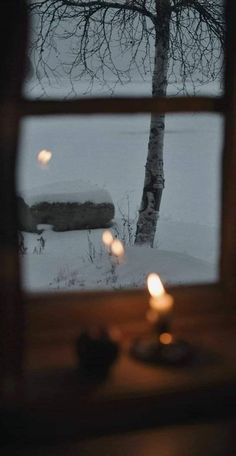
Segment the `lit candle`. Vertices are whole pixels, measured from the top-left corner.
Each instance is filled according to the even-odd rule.
[[[169,324],[172,316],[173,304],[173,298],[171,295],[167,294],[158,275],[154,273],[148,274],[147,283],[149,292],[151,296],[149,302],[150,308],[147,314],[147,318],[151,323],[155,324],[156,328],[159,333],[168,333]]]
[[[105,230],[102,235],[102,240],[108,251],[110,254],[111,246],[111,245],[114,239],[112,234],[111,231],[107,230]]]
[[[136,339],[131,348],[131,355],[137,359],[145,362],[174,366],[183,365],[191,361],[193,354],[191,348],[187,342],[175,338],[170,331],[170,323],[172,315],[173,305],[173,297],[168,294],[165,290],[158,275],[154,273],[148,275],[147,282],[149,291],[151,296],[149,302],[150,306],[147,314],[147,318],[152,325],[152,332],[140,339]]]
[[[111,244],[111,252],[116,258],[119,263],[120,263],[124,256],[124,247],[122,243],[119,239],[114,239],[112,243]]]

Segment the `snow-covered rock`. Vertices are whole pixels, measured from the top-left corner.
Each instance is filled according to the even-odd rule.
[[[33,189],[30,193],[26,194],[19,198],[20,204],[20,218],[22,230],[34,232],[39,224],[49,224],[53,226],[54,231],[67,231],[71,230],[101,228],[108,226],[113,218],[115,213],[115,209],[111,197],[107,191],[96,186],[79,181],[73,182],[60,182],[51,184],[42,188]]]
[[[67,231],[71,230],[100,228],[108,226],[114,215],[114,207],[112,203],[103,203],[97,204],[89,201],[84,203],[69,202],[65,203],[56,201],[52,202],[43,201],[33,205],[30,209],[32,215],[37,224],[48,224],[53,225],[53,231]]]

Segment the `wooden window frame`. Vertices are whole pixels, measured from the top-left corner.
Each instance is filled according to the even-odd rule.
[[[20,270],[16,244],[10,239],[5,248],[1,246],[0,259],[3,269],[0,278],[2,287],[0,308],[3,322],[0,335],[1,382],[2,401],[5,405],[22,403],[22,392],[27,384],[30,393],[25,400],[25,409],[29,411],[30,405],[37,404],[41,413],[40,404],[35,398],[40,388],[34,378],[34,371],[47,380],[50,365],[56,375],[56,368],[67,366],[67,350],[63,358],[63,347],[72,346],[80,328],[101,325],[118,325],[124,332],[128,338],[143,330],[148,302],[146,290],[95,292],[42,293],[36,294],[25,293],[20,288]],[[1,141],[7,151],[11,152],[10,166],[7,171],[12,176],[16,158],[17,140],[20,120],[25,116],[80,114],[126,114],[160,112],[176,113],[197,112],[208,112],[222,114],[225,120],[222,168],[221,249],[219,282],[209,285],[171,287],[170,291],[175,299],[176,325],[180,328],[193,327],[193,322],[201,327],[205,325],[217,327],[229,314],[235,322],[236,274],[236,206],[234,202],[236,191],[236,62],[234,58],[236,54],[236,37],[234,19],[234,0],[226,0],[227,36],[225,82],[225,91],[223,97],[172,97],[152,99],[147,97],[105,98],[87,98],[63,101],[56,100],[40,101],[33,101],[22,98],[19,93],[2,98],[0,127]],[[144,397],[148,404],[152,402],[160,404],[160,390],[154,388],[149,394],[146,386],[137,391],[135,398],[132,393],[133,383],[131,378],[125,397],[120,403],[119,414],[122,406],[128,408],[133,401],[142,396],[140,404],[144,405]],[[109,388],[101,393],[90,405],[98,416],[98,408],[108,404]],[[9,222],[16,232],[15,207],[15,185],[12,180],[9,184],[13,207]],[[59,376],[53,379],[47,392],[51,398],[54,387],[61,375],[61,370]],[[91,420],[85,429],[96,429],[95,421]],[[127,414],[126,427],[132,421],[131,414]],[[183,390],[180,390],[176,405],[181,401]],[[231,385],[231,379],[226,376],[226,384]],[[195,390],[195,400],[199,401],[199,394]],[[219,384],[215,391],[214,400],[219,391]],[[19,0],[21,5],[24,11],[24,0]],[[74,419],[78,420],[78,414],[72,413]],[[106,417],[104,424],[108,429],[109,425]],[[62,402],[66,409],[65,393]],[[70,360],[68,364],[70,369],[74,362]],[[115,387],[112,393],[116,400],[116,391]],[[47,358],[44,356],[51,351],[52,355]],[[23,23],[25,27],[26,20],[23,14]],[[70,389],[70,380],[65,388]],[[168,401],[161,406],[165,408]],[[151,379],[147,385],[153,384]],[[13,50],[16,54],[16,46]],[[30,385],[26,382],[30,379]]]

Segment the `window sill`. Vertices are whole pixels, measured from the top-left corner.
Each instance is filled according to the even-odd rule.
[[[231,419],[211,422],[195,423],[142,430],[119,434],[94,438],[84,439],[80,441],[69,442],[52,445],[29,446],[12,444],[7,447],[8,452],[6,454],[18,456],[22,454],[25,456],[32,456],[32,454],[37,454],[37,456],[64,456],[73,455],[102,456],[106,455],[119,456],[130,455],[128,456],[163,455],[170,455],[181,456],[185,455],[198,456],[206,455],[211,456],[222,456],[235,454],[235,431],[236,421]]]
[[[182,302],[183,307],[177,312],[173,328],[175,335],[187,341],[201,354],[197,362],[187,367],[153,367],[132,359],[129,354],[129,345],[133,338],[147,329],[146,323],[140,318],[130,323],[126,318],[119,326],[122,332],[120,356],[111,369],[109,375],[104,381],[95,383],[80,383],[73,341],[75,336],[73,328],[69,331],[65,324],[66,334],[62,338],[57,330],[49,332],[49,327],[31,339],[31,344],[27,354],[23,387],[23,394],[19,400],[6,409],[11,418],[11,433],[19,433],[21,438],[28,438],[42,441],[47,440],[55,441],[62,439],[120,431],[159,424],[187,422],[191,419],[196,420],[218,416],[229,416],[235,414],[236,396],[236,364],[235,341],[236,312],[228,308],[226,313],[219,299],[206,306],[204,313],[195,308],[194,313],[191,304],[184,317],[185,302]],[[137,307],[140,315],[146,307],[146,297],[145,304],[142,298]],[[31,311],[39,316],[40,312],[36,308]],[[73,305],[66,310],[72,313]],[[209,310],[214,304],[215,312]],[[95,314],[91,310],[92,322]],[[200,302],[200,308],[205,304]],[[15,416],[15,425],[12,425]],[[117,306],[113,303],[111,307]],[[19,429],[19,418],[21,425]]]

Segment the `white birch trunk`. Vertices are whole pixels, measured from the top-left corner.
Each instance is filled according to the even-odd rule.
[[[145,167],[145,175],[143,191],[136,232],[135,244],[147,244],[153,247],[162,193],[164,186],[163,152],[165,124],[165,114],[151,114],[147,159]],[[167,86],[168,59],[169,43],[169,35],[170,15],[165,11],[164,15],[159,15],[159,24],[156,32],[157,36],[156,41],[154,67],[152,79],[152,97],[166,96]],[[166,4],[169,2],[165,0]]]

